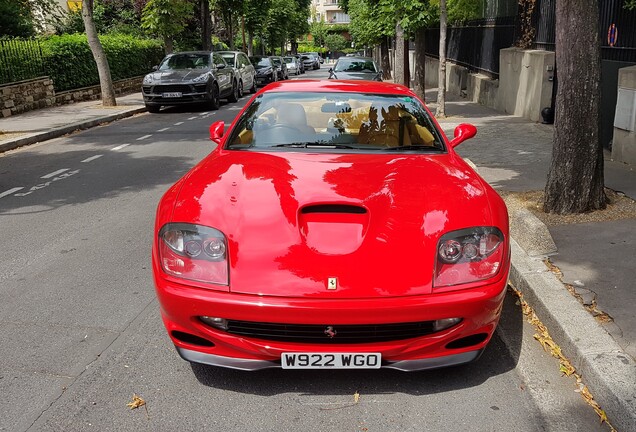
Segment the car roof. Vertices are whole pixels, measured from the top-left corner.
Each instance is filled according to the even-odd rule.
[[[326,92],[341,93],[345,92],[356,93],[395,94],[416,97],[415,93],[403,85],[386,82],[358,80],[302,80],[280,81],[268,85],[264,90],[265,93],[274,92]]]

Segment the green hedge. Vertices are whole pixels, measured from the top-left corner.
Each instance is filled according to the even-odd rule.
[[[41,46],[44,59],[44,69],[52,79],[56,91],[70,90],[99,84],[99,78],[95,62],[84,34],[74,34],[70,35],[52,36],[41,40]],[[141,39],[128,35],[103,35],[100,39],[108,60],[113,81],[142,75],[151,71],[152,67],[160,62],[164,55],[163,47],[159,41],[155,40]]]
[[[0,38],[0,84],[15,82],[40,77],[46,75],[38,41],[33,39]]]

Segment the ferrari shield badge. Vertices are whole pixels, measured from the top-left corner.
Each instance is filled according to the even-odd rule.
[[[337,278],[335,277],[329,277],[327,283],[327,289],[330,290],[336,290],[338,285]]]

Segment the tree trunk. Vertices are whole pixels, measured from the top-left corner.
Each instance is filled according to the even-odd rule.
[[[426,28],[422,27],[415,31],[415,62],[414,91],[422,100],[425,100],[425,40]]]
[[[552,161],[545,189],[544,211],[561,214],[580,213],[605,208],[607,201],[604,191],[604,174],[603,151],[600,139],[600,39],[598,31],[599,14],[598,0],[558,0],[556,8],[556,65],[559,72],[559,83],[556,97],[555,120]]]
[[[172,53],[174,49],[173,45],[173,41],[171,37],[169,36],[164,36],[164,45],[165,55],[170,54]]]
[[[211,27],[212,27],[211,20],[209,4],[209,0],[201,0],[201,15],[202,37],[202,48],[204,51],[208,51],[212,50],[211,36],[212,32]]]
[[[246,50],[246,42],[245,23],[245,17],[246,16],[242,15],[241,25],[242,37],[242,49],[244,53]]]
[[[392,76],[390,61],[389,56],[389,43],[387,37],[383,37],[380,46],[380,50],[381,62],[383,74],[383,80],[391,80]]]
[[[253,56],[253,34],[251,30],[248,30],[247,41],[247,52],[248,56]]]
[[[395,47],[394,66],[394,82],[408,86],[410,85],[407,81],[408,71],[405,67],[405,58],[408,54],[405,50],[405,34],[399,20],[396,25]]]
[[[445,103],[446,81],[446,44],[447,22],[446,0],[440,0],[440,32],[439,55],[439,69],[437,103],[436,117],[441,118],[445,118]]]
[[[107,58],[97,34],[96,28],[93,19],[93,0],[84,0],[82,10],[82,16],[89,46],[93,55],[97,67],[100,83],[102,104],[105,106],[116,106],[116,99],[109,66]]]

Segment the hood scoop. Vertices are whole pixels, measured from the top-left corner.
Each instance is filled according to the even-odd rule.
[[[299,228],[304,242],[308,248],[317,253],[327,255],[345,255],[355,252],[361,245],[368,228],[369,214],[366,208],[357,205],[341,204],[320,204],[305,206],[300,209],[299,220]]]

